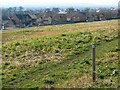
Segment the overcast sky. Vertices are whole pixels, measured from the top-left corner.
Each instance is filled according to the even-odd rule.
[[[100,5],[104,6],[102,5],[107,6],[105,5],[110,6],[108,5],[113,6],[117,6],[119,1],[120,0],[0,0],[0,7],[12,7],[17,6],[32,7],[42,7],[46,6],[44,7],[59,6],[72,6],[84,4],[89,5]]]

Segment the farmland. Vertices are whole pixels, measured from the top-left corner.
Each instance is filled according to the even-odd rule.
[[[2,69],[1,76],[3,87],[10,88],[42,88],[46,87],[65,88],[90,88],[95,87],[108,88],[116,88],[118,85],[118,50],[119,52],[118,45],[118,39],[117,20],[107,20],[109,21],[93,22],[83,23],[71,24],[59,25],[49,26],[45,26],[29,28],[17,29],[16,30],[0,31],[2,35],[2,40],[1,44],[2,48],[2,63],[1,61]],[[96,43],[96,71],[97,75],[96,82],[94,85],[92,82],[92,66],[91,51],[91,47],[92,43]]]

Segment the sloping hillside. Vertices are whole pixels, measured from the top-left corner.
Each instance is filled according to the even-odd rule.
[[[118,54],[117,52],[119,51],[118,47],[117,24],[117,20],[110,20],[112,21],[92,22],[87,23],[69,24],[65,25],[47,26],[31,28],[6,31],[2,31],[1,33],[3,33],[2,56],[3,59],[1,63],[2,63],[2,73],[3,87],[7,87],[8,88],[12,87],[23,88],[41,88],[46,87],[65,88],[80,88],[103,87],[101,88],[110,87],[117,87],[118,83],[117,79],[118,77]],[[97,76],[97,80],[95,85],[92,84],[92,77],[91,79],[92,70],[91,47],[92,43],[96,43],[96,58]]]

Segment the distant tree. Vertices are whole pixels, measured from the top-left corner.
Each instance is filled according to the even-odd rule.
[[[10,7],[6,10],[8,11],[8,15],[11,15],[13,10],[13,9],[14,8]]]
[[[57,13],[59,12],[59,8],[52,8],[52,12]]]
[[[76,9],[77,12],[80,12],[80,9]]]
[[[90,8],[85,8],[85,12],[89,12],[90,10]]]
[[[13,12],[16,13],[17,7],[13,7]]]
[[[44,13],[44,10],[42,9],[40,9],[38,13]]]
[[[19,8],[19,12],[22,13],[23,13],[24,8],[21,6]]]
[[[0,14],[4,15],[8,15],[9,13],[8,14],[8,9],[2,8],[1,7],[1,11],[2,13]]]
[[[35,12],[32,10],[28,10],[28,14],[29,13],[33,14]]]
[[[46,14],[48,12],[50,12],[50,8],[49,8],[45,9]]]
[[[68,13],[72,13],[76,10],[73,8],[67,8],[65,11]]]

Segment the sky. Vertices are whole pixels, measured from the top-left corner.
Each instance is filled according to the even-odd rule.
[[[100,6],[113,6],[113,7],[118,5],[119,0],[0,0],[0,7],[12,7],[16,6],[31,7],[53,7],[51,6],[55,7],[59,6],[57,7],[62,6],[74,6],[72,7],[77,6],[85,6],[83,5],[88,6],[95,6],[93,5]]]

